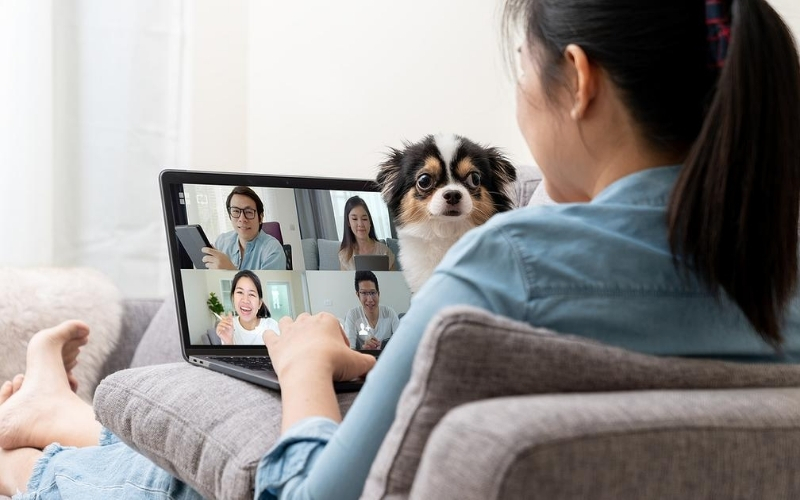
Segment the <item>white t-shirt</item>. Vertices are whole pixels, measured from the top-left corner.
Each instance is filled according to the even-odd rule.
[[[362,325],[369,336],[373,336],[382,341],[390,338],[397,329],[399,324],[399,319],[397,314],[392,308],[383,305],[379,305],[379,316],[378,321],[374,329],[371,328],[361,306],[360,305],[348,311],[345,321],[345,331],[349,339],[351,348],[360,349],[363,340],[359,338],[359,333]]]
[[[280,332],[277,321],[272,318],[262,318],[256,328],[252,330],[245,329],[241,324],[237,315],[233,322],[234,329],[233,340],[233,344],[238,345],[263,345],[263,332],[269,328],[279,334]]]

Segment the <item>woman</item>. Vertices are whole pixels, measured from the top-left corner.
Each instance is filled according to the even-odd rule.
[[[272,318],[269,310],[263,300],[263,294],[260,280],[256,274],[248,270],[238,272],[234,277],[231,286],[231,300],[237,314],[236,318],[231,314],[222,318],[217,325],[216,332],[224,345],[256,345],[263,344],[263,334],[266,329],[279,333],[278,323]]]
[[[634,10],[628,0],[508,0],[505,19],[521,23],[525,37],[519,57],[523,71],[518,80],[517,121],[532,153],[545,175],[549,195],[564,204],[520,210],[497,216],[459,240],[417,296],[345,419],[341,419],[330,379],[344,380],[371,370],[375,358],[348,349],[336,318],[325,314],[281,320],[281,336],[265,333],[264,339],[281,380],[285,437],[262,459],[255,487],[257,498],[357,498],[382,440],[394,418],[394,407],[409,376],[415,349],[431,317],[450,304],[468,304],[554,330],[576,334],[646,353],[791,361],[783,355],[800,353],[800,299],[797,294],[797,233],[800,196],[800,63],[789,31],[765,0],[734,0],[733,13],[706,17],[703,1],[639,2]],[[46,429],[35,432],[19,423],[27,432],[13,443],[20,455],[60,435]],[[0,423],[12,412],[27,410],[22,393],[34,394],[27,375],[21,389],[0,405]],[[86,449],[80,461],[98,461],[105,447]],[[69,391],[64,360],[58,373],[62,396]],[[58,454],[39,461],[38,471],[51,471]],[[33,373],[51,366],[40,362],[27,369]],[[45,355],[28,352],[33,363]]]
[[[360,196],[353,196],[347,200],[344,210],[343,237],[339,252],[340,270],[355,270],[353,255],[389,255],[389,270],[395,270],[395,256],[388,246],[377,239],[370,211],[365,201]]]

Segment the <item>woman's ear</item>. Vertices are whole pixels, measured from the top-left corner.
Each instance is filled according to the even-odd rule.
[[[570,117],[574,120],[582,119],[597,93],[599,76],[597,67],[591,65],[586,54],[581,47],[575,44],[569,44],[566,48],[564,52],[565,59],[571,74],[572,83],[573,103],[570,112]]]

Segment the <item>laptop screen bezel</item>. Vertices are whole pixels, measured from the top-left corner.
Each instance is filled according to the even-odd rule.
[[[185,304],[181,271],[181,255],[177,239],[174,235],[175,226],[187,222],[175,220],[175,206],[178,202],[177,192],[183,192],[183,186],[188,184],[218,186],[219,185],[298,189],[312,189],[380,192],[379,185],[372,180],[349,178],[308,177],[282,176],[267,174],[200,171],[175,169],[164,169],[159,176],[159,181],[169,258],[183,357],[188,360],[188,356],[213,355],[238,356],[247,355],[262,355],[267,353],[265,346],[233,346],[197,345],[191,343]],[[360,352],[372,352],[364,350]]]

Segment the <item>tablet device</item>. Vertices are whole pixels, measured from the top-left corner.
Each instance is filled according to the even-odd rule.
[[[206,265],[203,261],[204,253],[200,250],[204,247],[213,247],[204,232],[201,226],[197,224],[190,225],[176,225],[175,232],[184,250],[190,258],[193,264],[196,269],[207,269]]]

